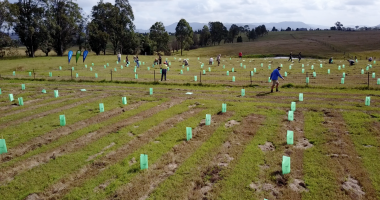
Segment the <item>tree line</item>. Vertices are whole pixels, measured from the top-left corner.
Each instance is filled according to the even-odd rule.
[[[27,56],[34,57],[37,50],[40,50],[48,56],[51,51],[55,51],[58,56],[62,56],[70,47],[77,46],[79,50],[87,50],[92,51],[97,54],[106,54],[107,50],[112,49],[113,54],[121,53],[126,54],[146,54],[151,55],[155,52],[164,52],[164,54],[170,54],[172,50],[182,50],[187,50],[194,48],[219,44],[223,41],[226,43],[233,43],[236,38],[241,42],[241,34],[246,34],[249,40],[253,40],[268,33],[265,26],[263,25],[250,30],[249,26],[240,27],[234,24],[228,29],[220,22],[209,22],[208,26],[204,26],[202,30],[194,31],[185,19],[181,19],[177,25],[175,35],[175,39],[170,43],[169,35],[166,30],[163,22],[157,22],[150,27],[149,33],[145,34],[136,33],[135,30],[133,10],[128,0],[115,0],[114,4],[100,0],[96,5],[92,7],[91,14],[86,16],[78,4],[69,0],[20,0],[15,3],[11,3],[6,0],[0,2],[0,48],[19,45],[21,44],[25,46]],[[8,35],[1,31],[2,30],[12,30],[19,36],[19,41],[12,41]]]

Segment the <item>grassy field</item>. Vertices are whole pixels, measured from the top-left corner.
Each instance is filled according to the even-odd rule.
[[[380,199],[380,177],[377,172],[380,168],[380,149],[378,136],[380,132],[380,90],[335,89],[331,86],[324,88],[282,88],[280,93],[270,94],[266,85],[245,88],[245,96],[241,95],[241,87],[230,83],[223,85],[216,81],[209,85],[158,84],[143,82],[125,84],[110,82],[44,81],[21,79],[2,79],[0,83],[1,87],[0,102],[0,131],[7,144],[8,152],[1,155],[0,192],[1,199],[217,199]],[[291,160],[291,173],[283,175],[281,169],[282,156],[289,156]],[[41,71],[49,66],[42,57],[26,62]],[[140,154],[148,154],[149,168],[140,171]],[[288,120],[291,102],[297,102],[293,121]],[[288,130],[294,131],[294,144],[288,146],[286,136]],[[192,140],[186,141],[186,127],[192,127]],[[224,63],[234,63],[239,71],[244,69],[235,58]],[[59,116],[65,114],[67,125],[60,126]],[[211,114],[211,125],[205,125],[205,114]],[[365,106],[366,96],[372,97],[370,106]],[[25,105],[19,106],[17,97],[23,97]],[[105,111],[100,114],[99,103],[104,103]],[[13,94],[16,100],[11,103],[7,94]],[[221,113],[223,103],[227,104],[227,112]],[[53,90],[59,90],[59,97],[54,97]],[[127,105],[122,104],[122,97],[127,97]],[[299,101],[299,93],[303,93],[304,101]],[[20,64],[26,60],[12,60]],[[87,68],[81,67],[81,75]],[[25,90],[21,90],[21,84],[25,84]],[[153,87],[153,94],[148,93]],[[40,60],[39,66],[35,60]]]
[[[172,56],[163,58],[170,62],[170,68],[167,75],[167,81],[164,83],[173,84],[190,84],[223,85],[246,87],[253,85],[257,85],[265,87],[272,86],[268,79],[272,71],[279,66],[284,66],[281,72],[286,81],[280,81],[282,85],[289,84],[300,87],[349,88],[363,88],[369,86],[374,89],[379,88],[379,62],[369,62],[365,60],[360,60],[353,66],[349,66],[348,62],[344,60],[334,60],[334,64],[328,64],[328,61],[324,59],[303,59],[299,63],[297,58],[291,62],[286,59],[262,58],[248,58],[240,59],[223,56],[219,67],[216,63],[209,65],[209,57],[177,57]],[[111,72],[113,81],[135,83],[146,83],[159,81],[161,77],[159,66],[153,66],[154,56],[140,56],[141,66],[136,69],[136,63],[132,63],[128,66],[122,61],[118,65],[115,56],[89,56],[85,63],[74,64],[75,61],[68,65],[67,58],[53,57],[45,57],[29,58],[13,60],[0,60],[0,74],[2,78],[33,80],[34,79],[54,81],[85,81],[98,82],[111,81]],[[183,65],[182,59],[189,59],[190,65],[188,68]],[[309,84],[305,83],[308,76],[309,78]],[[342,78],[345,79],[342,85]]]

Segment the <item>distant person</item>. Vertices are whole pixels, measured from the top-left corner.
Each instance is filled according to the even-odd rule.
[[[185,66],[189,66],[188,60],[186,59],[183,60],[183,61],[185,64]]]
[[[243,55],[242,52],[239,52],[239,57],[241,60]]]
[[[333,64],[333,58],[332,56],[329,60],[329,64]]]
[[[373,58],[371,57],[367,59],[369,60],[367,61],[372,62],[373,60]]]
[[[350,64],[350,66],[353,66],[355,63],[355,61],[353,60],[347,60]]]
[[[289,56],[289,60],[287,61],[292,61],[292,51]]]
[[[209,60],[209,65],[212,65],[213,64],[213,60],[212,56]]]
[[[121,56],[120,51],[117,55],[118,61],[120,64]]]
[[[160,53],[159,56],[158,61],[160,68],[162,64],[162,59]]]
[[[154,65],[158,65],[159,62],[157,58],[155,58],[154,63]]]
[[[301,53],[301,51],[298,56],[299,62],[300,62],[302,58]]]
[[[217,57],[218,67],[220,64],[221,59],[221,55],[220,53]]]
[[[135,58],[135,63],[136,61],[137,68],[139,68],[139,59],[137,55]]]
[[[128,55],[126,55],[126,65],[130,64],[129,63]]]
[[[273,71],[270,77],[270,81],[271,79],[273,83],[271,89],[271,93],[273,93],[273,89],[276,84],[276,92],[278,92],[278,88],[279,84],[278,77],[282,78],[284,81],[284,79],[281,75],[280,73],[281,67],[279,67]]]
[[[165,81],[166,81],[167,69],[167,65],[165,64],[160,67],[162,70],[161,81],[163,81],[163,77],[165,77]]]

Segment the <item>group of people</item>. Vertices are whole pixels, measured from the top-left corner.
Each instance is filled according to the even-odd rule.
[[[292,51],[289,56],[289,60],[287,60],[293,62],[293,58]],[[299,63],[301,61],[302,57],[302,56],[300,51],[298,55]]]

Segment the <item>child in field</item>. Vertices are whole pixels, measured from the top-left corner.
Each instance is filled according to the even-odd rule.
[[[292,51],[289,56],[289,60],[287,61],[292,61]]]
[[[155,58],[154,63],[154,65],[158,65],[158,63],[159,63],[157,58]]]
[[[220,53],[217,57],[218,67],[220,64],[221,54]]]
[[[242,52],[239,52],[239,57],[241,60],[243,55]]]
[[[301,51],[298,56],[299,60],[299,62],[300,62],[302,58],[301,53]]]
[[[129,62],[128,55],[126,55],[126,65],[131,64]]]
[[[332,56],[329,60],[329,64],[333,64],[333,58]]]
[[[212,56],[209,60],[209,65],[212,65],[213,64],[213,60]]]
[[[139,59],[137,55],[135,58],[135,63],[136,61],[137,68],[139,68]]]
[[[270,77],[270,81],[271,79],[273,83],[271,89],[271,93],[273,93],[273,89],[276,84],[276,92],[279,92],[278,88],[279,84],[278,77],[282,78],[284,81],[284,79],[281,75],[279,71],[281,70],[281,69],[280,65],[278,68],[273,71]]]
[[[121,56],[120,51],[117,55],[118,61],[120,64]]]
[[[371,57],[367,60],[370,62],[372,62],[373,58]]]

